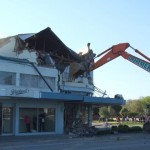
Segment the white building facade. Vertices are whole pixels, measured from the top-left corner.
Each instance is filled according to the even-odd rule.
[[[58,69],[57,65],[54,65],[51,60],[51,64],[45,65],[44,66],[37,64],[36,60],[36,51],[32,49],[25,49],[25,47],[23,51],[18,51],[16,50],[19,44],[17,37],[15,36],[0,41],[0,135],[28,135],[51,134],[63,134],[67,132],[71,129],[76,117],[77,118],[82,117],[84,124],[92,125],[92,104],[118,104],[120,105],[124,103],[122,100],[118,100],[109,98],[96,98],[92,97],[94,88],[93,84],[91,84],[91,78],[82,76],[72,81],[69,80],[67,68],[62,72]],[[23,42],[24,42],[23,36],[18,36],[21,37]],[[32,36],[30,40],[30,45],[32,42]],[[54,59],[56,63],[59,59]],[[55,58],[59,53],[52,58]]]
[[[42,79],[36,71],[30,64],[25,63],[21,63],[14,61],[10,61],[9,59],[3,60],[5,59],[0,59],[0,89],[1,119],[0,124],[1,122],[1,134],[12,134],[16,135],[26,133],[48,132],[59,133],[63,133],[63,126],[57,126],[64,122],[59,118],[63,118],[63,113],[60,111],[63,111],[63,103],[45,101],[44,99],[41,99],[41,92],[48,92],[50,91]],[[54,92],[58,92],[56,84],[58,71],[55,69],[42,68],[38,67],[39,71],[43,72],[43,77],[48,81],[52,88]],[[29,122],[30,126],[29,128],[28,122],[27,117],[29,117]],[[42,120],[42,116],[43,118],[45,120]],[[57,121],[57,125],[56,124]]]

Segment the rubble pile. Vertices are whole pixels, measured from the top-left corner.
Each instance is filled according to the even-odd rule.
[[[83,123],[81,119],[76,119],[74,123],[73,122],[73,126],[70,134],[76,135],[77,136],[81,136],[79,137],[84,136],[92,136],[96,135],[97,131],[97,130],[94,126],[88,127],[88,125]]]

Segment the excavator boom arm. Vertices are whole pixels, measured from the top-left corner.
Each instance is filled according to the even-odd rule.
[[[123,52],[121,56],[131,62],[145,70],[149,72],[150,72],[150,63],[146,61],[132,55],[126,52]]]
[[[100,58],[97,62],[93,63],[89,69],[91,71],[95,70],[96,68],[100,67],[105,64],[114,59],[120,56],[121,56],[131,62],[142,68],[147,71],[150,72],[150,58],[145,55],[138,50],[133,48],[134,47],[131,47],[129,43],[121,43],[117,45],[115,45],[101,53],[102,54],[97,55],[97,57],[101,57],[100,56],[104,55],[104,56]],[[142,56],[146,59],[148,60],[148,62],[132,55],[124,51],[129,47],[130,47],[135,50],[134,51]]]

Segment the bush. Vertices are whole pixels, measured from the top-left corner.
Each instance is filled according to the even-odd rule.
[[[132,127],[131,127],[127,130],[130,132],[140,132],[144,130],[139,126],[134,126]]]
[[[144,131],[149,132],[150,132],[150,122],[146,122],[145,124],[144,122],[143,129]]]
[[[128,133],[139,132],[143,131],[142,127],[138,126],[129,127],[128,125],[121,125],[121,124],[117,126],[113,126],[112,125],[111,130],[103,130],[97,131],[97,135],[102,135],[120,133]]]
[[[96,134],[98,135],[102,135],[109,134],[111,133],[111,130],[100,130],[99,131],[98,130]]]
[[[127,133],[129,130],[129,126],[127,125],[119,125],[118,128],[118,132],[121,133]]]
[[[112,126],[111,129],[113,131],[118,131],[118,126]]]
[[[111,129],[111,133],[113,134],[118,133],[118,126],[112,126]]]

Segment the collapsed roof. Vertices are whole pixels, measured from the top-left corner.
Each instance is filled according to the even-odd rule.
[[[31,34],[31,35],[29,38],[26,34],[26,38],[25,36],[19,36],[19,38],[25,42],[27,47],[31,49],[35,49],[41,51],[47,52],[50,53],[51,56],[55,58],[59,57],[63,57],[65,60],[70,61],[78,61],[80,60],[79,55],[65,45],[56,35],[49,27],[35,34]]]
[[[65,68],[68,65],[72,62],[80,62],[80,56],[72,50],[65,45],[56,35],[49,27],[35,34],[22,35],[18,35],[19,39],[21,39],[23,42],[24,43],[20,42],[25,45],[25,47],[29,49],[33,49],[39,51],[39,53],[48,53],[53,60],[55,61],[55,65],[57,69],[58,69],[62,72]]]
[[[56,68],[62,72],[65,68],[67,66],[71,63],[74,62],[80,62],[80,55],[76,53],[65,45],[56,35],[49,27],[37,33],[23,34],[21,34],[14,36],[2,39],[0,39],[0,47],[2,47],[6,45],[7,44],[11,43],[11,39],[14,38],[15,40],[14,46],[11,45],[11,49],[19,55],[19,54],[23,53],[25,49],[28,49],[30,53],[31,51],[36,53],[38,58],[39,55],[46,57],[44,56],[46,55],[54,60]],[[14,57],[14,54],[11,55],[9,52],[7,52],[6,56],[8,53],[10,57]],[[1,50],[1,54],[7,51],[7,50],[3,48],[3,52]],[[8,48],[9,49],[10,52],[10,48]]]

